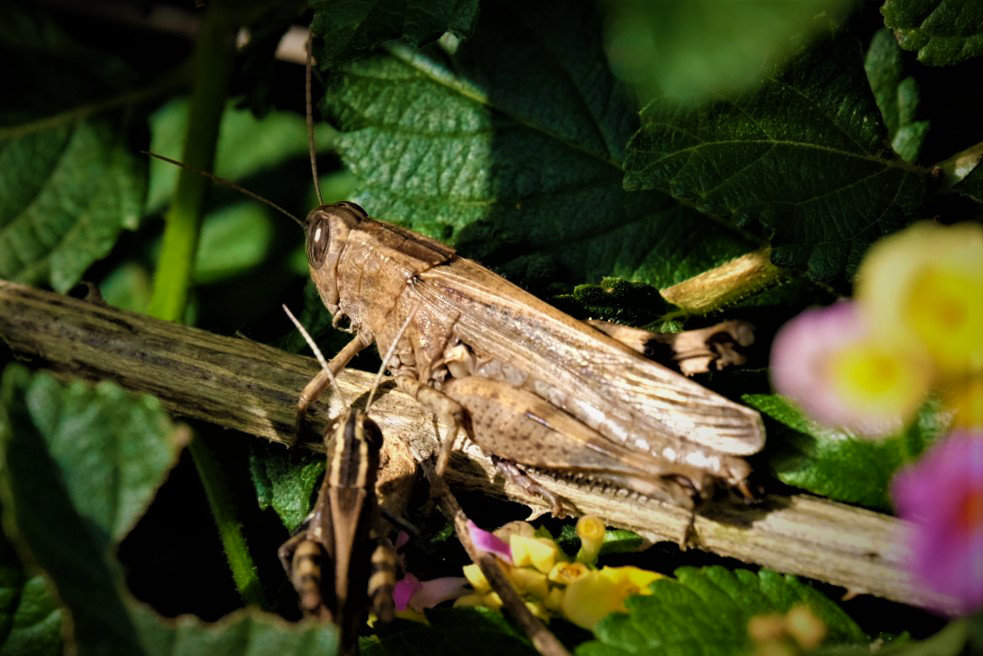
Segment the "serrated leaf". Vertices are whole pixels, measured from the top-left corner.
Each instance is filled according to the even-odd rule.
[[[823,426],[812,420],[790,400],[775,394],[743,395],[742,400],[764,414],[769,435],[770,467],[781,481],[833,499],[878,509],[890,511],[889,485],[895,471],[915,458],[945,430],[948,419],[939,413],[936,404],[929,404],[921,411],[915,424],[899,435],[875,440],[867,439],[845,431]]]
[[[902,54],[892,34],[885,28],[875,33],[867,52],[864,65],[877,104],[886,125],[893,148],[902,159],[910,162],[915,161],[929,126],[929,122],[914,120],[918,109],[919,95],[917,82],[913,77],[904,75]]]
[[[893,30],[901,47],[907,50],[915,50],[920,61],[933,66],[952,65],[983,54],[983,5],[976,0],[886,0],[881,9],[886,25]]]
[[[309,452],[291,451],[272,445],[257,445],[250,451],[250,472],[260,507],[264,509],[272,507],[278,515],[286,528],[292,532],[299,526],[310,512],[312,505],[312,495],[319,484],[325,471],[325,461],[323,456]]]
[[[642,111],[642,128],[629,142],[625,184],[628,189],[657,189],[694,202],[705,211],[728,215],[741,224],[759,225],[772,236],[773,260],[778,266],[804,269],[815,279],[829,279],[853,271],[870,242],[911,220],[923,194],[925,172],[907,164],[885,149],[886,133],[873,99],[867,89],[859,51],[848,36],[800,52],[782,71],[769,75],[758,90],[691,109],[665,97],[652,102]]]
[[[426,654],[434,656],[473,656],[532,655],[538,653],[517,631],[506,622],[500,613],[481,608],[441,608],[429,610],[426,614],[429,625],[418,622],[397,620],[391,627],[381,629],[378,638],[361,640],[361,651],[366,656],[382,656],[390,654],[417,653],[422,649]]]
[[[25,37],[5,28],[0,34],[0,81],[6,98],[0,110],[0,278],[35,284],[45,283],[62,292],[75,284],[90,265],[108,253],[123,228],[134,229],[138,223],[145,186],[145,168],[128,145],[128,131],[137,123],[130,114],[137,98],[127,96],[119,86],[133,77],[111,58],[97,58],[80,49],[50,27],[36,24],[8,2],[0,10],[0,22],[8,28],[15,24],[56,50],[44,50],[24,43]]]
[[[747,622],[754,615],[775,612],[783,613],[800,604],[806,604],[827,626],[827,644],[867,641],[863,632],[836,604],[793,576],[762,570],[756,574],[746,570],[728,570],[720,565],[699,569],[686,567],[675,570],[676,579],[660,579],[651,584],[652,595],[630,597],[627,601],[628,614],[615,613],[602,620],[596,628],[597,640],[583,644],[576,649],[577,656],[590,656],[658,653],[667,656],[688,656],[694,654],[743,655],[748,652]]]
[[[432,49],[423,53],[392,45],[387,53],[353,63],[340,70],[324,101],[326,112],[340,131],[335,143],[344,163],[359,179],[357,198],[372,215],[407,225],[436,238],[454,242],[460,251],[533,288],[596,279],[609,274],[662,288],[755,248],[752,243],[658,193],[626,193],[621,186],[624,145],[638,123],[630,104],[606,65],[597,17],[589,3],[524,3],[505,1],[484,3],[475,36],[451,52]]]
[[[347,62],[367,54],[389,41],[401,39],[412,47],[419,47],[435,41],[447,31],[459,37],[468,37],[473,30],[479,9],[477,0],[432,0],[421,4],[404,0],[317,0],[313,4],[315,12],[311,30],[318,38],[316,57],[320,69],[328,73]]]
[[[121,568],[111,554],[174,462],[180,443],[159,402],[151,397],[126,394],[114,384],[105,382],[93,387],[78,382],[62,384],[46,373],[32,374],[17,364],[5,369],[0,387],[0,450],[3,466],[0,489],[3,493],[5,526],[15,530],[19,542],[48,573],[72,616],[73,638],[79,654],[190,655],[205,653],[223,655],[286,653],[306,655],[335,653],[335,628],[324,624],[287,625],[281,619],[251,611],[237,613],[212,626],[192,617],[164,620],[125,593]]]
[[[12,547],[0,530],[0,654],[23,656],[52,656],[62,653],[62,624],[63,614],[49,592],[43,576],[26,574]]]
[[[790,35],[797,34],[800,38],[823,27],[817,16],[829,21],[840,17],[854,5],[848,0],[809,0],[794,2],[773,2],[769,0],[745,0],[741,2],[721,2],[717,0],[689,0],[685,3],[638,0],[620,0],[602,3],[607,12],[607,49],[613,69],[637,89],[641,97],[647,100],[660,92],[692,102],[753,86],[763,65],[780,60],[794,48],[796,42]]]

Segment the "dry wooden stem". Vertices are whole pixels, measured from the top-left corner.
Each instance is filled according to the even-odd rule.
[[[544,656],[569,656],[569,652],[539,619],[535,617],[523,601],[508,578],[501,564],[495,556],[479,550],[473,542],[468,525],[468,518],[444,481],[436,476],[432,463],[428,460],[423,462],[423,470],[431,486],[432,492],[438,499],[445,515],[453,521],[456,533],[469,558],[478,565],[493,591],[501,598],[503,607],[519,625],[540,654]]]
[[[301,389],[318,370],[317,361],[243,339],[225,337],[0,280],[0,337],[22,358],[34,359],[38,365],[91,380],[111,379],[132,390],[154,394],[177,414],[198,418],[278,442],[288,442],[292,434],[296,400]],[[770,496],[758,507],[715,506],[701,511],[691,531],[691,543],[714,553],[843,586],[851,593],[870,593],[911,604],[950,608],[953,602],[917,586],[909,578],[903,541],[904,523],[893,517],[805,495]],[[634,530],[649,540],[676,540],[689,522],[689,513],[672,505],[608,490],[595,490],[546,476],[536,479],[550,491],[573,502],[581,512],[603,517],[609,524]],[[387,437],[397,437],[419,454],[432,454],[438,445],[433,418],[408,397],[389,389],[375,402],[373,415]],[[476,446],[469,444],[453,456],[447,477],[451,486],[479,490],[540,508],[543,501],[504,481],[493,464]],[[338,381],[347,396],[356,398],[371,384],[371,373],[345,370]],[[328,418],[342,409],[341,401],[332,398],[313,407],[314,426],[322,431]]]

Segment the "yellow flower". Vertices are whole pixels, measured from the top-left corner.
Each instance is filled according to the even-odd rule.
[[[533,567],[543,574],[548,574],[554,566],[560,551],[555,542],[546,538],[530,537],[514,534],[508,539],[514,567],[524,567],[529,566]]]
[[[634,594],[652,594],[647,585],[662,575],[635,567],[605,567],[600,570],[592,571],[570,583],[565,590],[561,606],[563,614],[570,621],[591,631],[601,619],[614,612],[627,612],[624,602],[627,597]]]
[[[940,373],[950,375],[980,370],[983,366],[983,277],[983,225],[968,223],[945,227],[927,223],[920,223],[880,241],[871,248],[859,269],[855,296],[881,336],[888,343],[918,343],[932,356]]]
[[[569,585],[570,583],[591,571],[589,567],[583,563],[579,562],[559,562],[554,565],[547,577],[552,582],[563,585]]]
[[[581,542],[581,546],[576,556],[576,560],[591,565],[595,564],[604,541],[605,529],[605,525],[601,519],[593,516],[583,516],[578,521],[576,525],[576,530]]]
[[[867,337],[853,342],[830,354],[827,364],[827,381],[853,413],[860,418],[850,427],[863,426],[865,433],[890,432],[901,428],[901,422],[911,419],[916,413],[927,393],[930,385],[929,364],[915,350],[904,353],[898,348],[887,348],[875,338]]]
[[[969,377],[953,382],[941,391],[945,406],[953,412],[954,416],[950,428],[954,429],[983,429],[983,373],[978,373]]]

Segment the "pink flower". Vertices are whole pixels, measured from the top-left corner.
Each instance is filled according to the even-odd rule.
[[[475,523],[469,520],[468,525],[470,534],[476,548],[483,551],[491,552],[508,564],[512,564],[512,560],[511,549],[507,543],[492,533],[479,528]]]
[[[915,575],[927,588],[956,599],[960,613],[967,614],[983,606],[983,431],[963,431],[954,433],[935,446],[914,465],[902,471],[895,477],[892,487],[893,498],[899,515],[913,524],[910,540],[912,564]]]
[[[930,382],[930,371],[921,355],[878,338],[870,332],[868,322],[854,303],[843,301],[829,307],[807,310],[787,323],[775,337],[771,355],[771,377],[776,390],[797,402],[811,417],[824,424],[868,436],[886,435],[900,430],[906,421],[913,417],[924,398]]]
[[[466,587],[467,580],[462,577],[443,577],[422,582],[408,572],[405,577],[396,583],[393,595],[396,611],[404,611],[408,609],[419,612],[432,607],[444,601],[457,598],[468,592]]]

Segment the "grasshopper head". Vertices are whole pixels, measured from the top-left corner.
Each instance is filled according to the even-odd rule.
[[[321,206],[311,211],[306,220],[306,251],[312,278],[324,303],[333,314],[336,312],[339,298],[337,278],[337,265],[350,232],[358,223],[367,218],[365,211],[354,203],[345,201]]]

